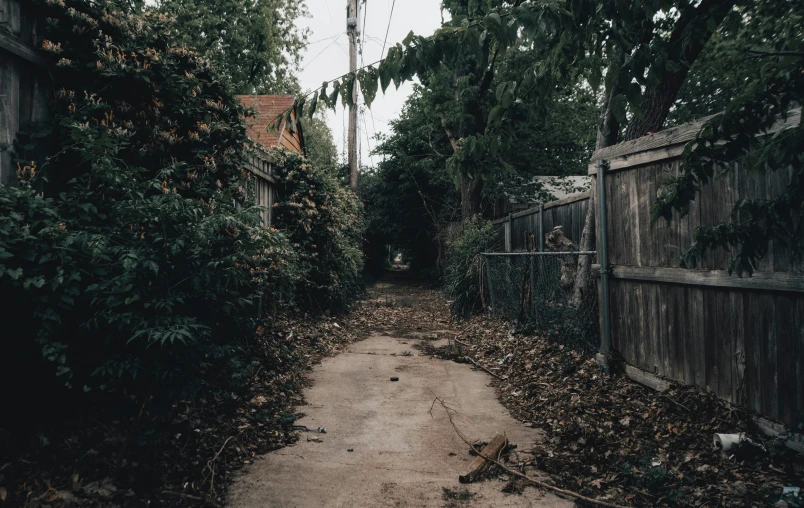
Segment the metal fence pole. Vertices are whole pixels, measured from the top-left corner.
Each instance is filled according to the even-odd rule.
[[[599,160],[597,164],[597,200],[598,212],[597,216],[598,222],[598,252],[600,267],[600,302],[601,324],[601,341],[600,352],[596,360],[607,374],[609,370],[609,358],[611,347],[610,308],[609,279],[609,268],[608,249],[606,192],[605,177],[610,164],[605,160]]]

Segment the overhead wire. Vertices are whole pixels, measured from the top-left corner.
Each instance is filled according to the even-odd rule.
[[[327,85],[335,81],[339,81],[353,73],[351,71],[329,80],[323,82]],[[384,58],[381,57],[380,59],[368,64],[363,65],[354,72],[370,67],[374,66],[383,62]],[[323,88],[320,86],[300,96],[305,99],[315,93],[317,93]],[[273,120],[275,122],[295,106],[295,105],[287,108],[278,114]],[[475,21],[468,24],[465,28],[469,28],[481,24],[481,21]],[[512,16],[514,13],[505,13],[500,15],[500,17],[505,17]],[[428,39],[434,37],[429,35]],[[389,20],[389,27],[390,25],[390,18]],[[387,39],[387,33],[386,35],[386,41]],[[392,9],[393,11],[393,4]],[[384,47],[383,52],[384,54]]]
[[[387,40],[390,29],[393,13],[395,5],[395,0],[393,0],[391,11],[389,17],[389,19],[386,32],[385,39],[383,43],[383,46],[380,57],[382,59],[387,42]]]

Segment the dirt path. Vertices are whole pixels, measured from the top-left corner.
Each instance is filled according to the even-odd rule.
[[[303,393],[308,405],[298,408],[307,415],[297,423],[312,429],[324,426],[326,433],[303,432],[297,444],[269,454],[241,473],[230,491],[229,506],[240,508],[273,507],[483,506],[572,506],[570,502],[528,487],[522,494],[503,494],[504,477],[463,486],[457,480],[473,458],[452,427],[444,409],[437,405],[430,412],[435,396],[443,399],[457,411],[452,420],[471,439],[489,440],[494,434],[504,432],[527,461],[525,451],[542,439],[541,433],[514,420],[498,401],[488,375],[465,365],[422,355],[415,346],[422,341],[446,343],[447,339],[427,339],[440,324],[436,317],[423,324],[416,317],[432,315],[435,295],[405,283],[404,276],[397,275],[377,285],[369,301],[355,314],[372,332],[368,338],[352,345],[343,354],[324,360],[312,373],[312,385]],[[389,381],[392,376],[399,377],[399,382]]]

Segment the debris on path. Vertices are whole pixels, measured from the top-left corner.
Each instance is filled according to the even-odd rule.
[[[467,472],[459,477],[460,483],[470,483],[480,477],[493,464],[484,457],[492,457],[498,460],[509,442],[504,435],[497,434],[482,450],[475,458],[470,465]]]
[[[511,324],[492,316],[482,315],[467,320],[448,346],[422,348],[426,354],[463,362],[466,358],[495,377],[493,382],[505,406],[519,419],[547,432],[547,440],[533,449],[536,470],[549,474],[554,483],[588,496],[628,505],[712,505],[737,506],[773,504],[779,497],[783,486],[804,484],[804,457],[786,448],[781,440],[763,439],[748,410],[731,406],[712,395],[693,387],[673,384],[663,393],[653,391],[629,379],[620,372],[607,376],[602,373],[592,358],[535,335],[517,334]],[[761,446],[741,446],[723,454],[714,449],[712,439],[714,433],[739,433]]]

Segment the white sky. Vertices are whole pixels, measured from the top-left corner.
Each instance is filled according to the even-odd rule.
[[[321,86],[322,82],[341,76],[349,70],[348,47],[348,37],[346,33],[346,12],[347,0],[305,0],[312,18],[300,19],[300,24],[307,26],[311,32],[308,47],[303,56],[299,77],[302,89],[307,91]],[[378,163],[377,157],[369,158],[369,146],[375,147],[374,133],[389,133],[388,121],[398,116],[406,99],[412,91],[411,83],[404,83],[397,91],[392,82],[384,96],[380,90],[370,108],[359,117],[361,164],[369,166]],[[418,35],[431,35],[441,24],[440,0],[397,0],[394,8],[386,47],[402,41],[411,29]],[[379,60],[394,0],[366,0],[361,6],[360,23],[362,28],[364,13],[366,21],[363,36],[364,40],[362,60],[366,65]],[[327,119],[340,155],[344,154],[344,125],[348,125],[348,117],[340,105],[335,112],[327,110]],[[361,64],[361,56],[358,54],[358,68]],[[370,137],[367,141],[366,128]]]

